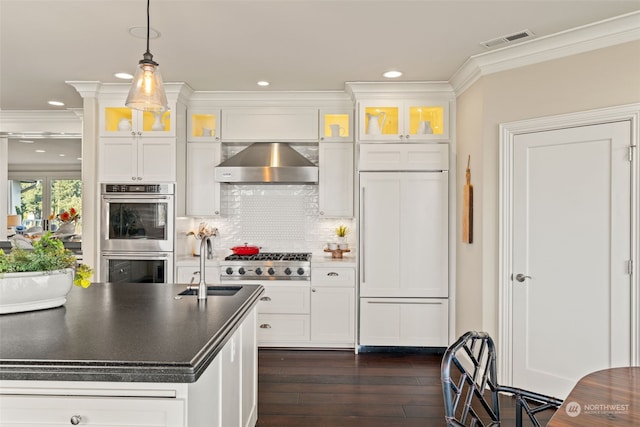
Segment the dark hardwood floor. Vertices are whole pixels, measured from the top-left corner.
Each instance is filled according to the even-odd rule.
[[[260,349],[259,354],[258,415],[257,427],[419,427],[445,426],[442,391],[440,381],[440,354],[363,353],[356,355],[351,351],[313,350],[280,350]],[[503,426],[513,426],[513,405],[508,397],[502,404]],[[552,413],[540,418],[544,426]]]

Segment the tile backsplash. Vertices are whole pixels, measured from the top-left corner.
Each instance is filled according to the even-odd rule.
[[[322,251],[329,241],[336,242],[335,228],[342,224],[354,230],[356,220],[347,218],[320,218],[318,211],[318,185],[230,184],[221,184],[221,199],[222,217],[208,218],[178,218],[176,224],[177,235],[176,256],[188,256],[200,242],[191,236],[186,236],[187,231],[197,229],[200,222],[206,222],[218,228],[218,235],[214,240],[215,250],[222,250],[246,243],[262,247],[262,252],[313,252]],[[294,147],[317,165],[317,147],[311,146]],[[238,151],[239,147],[229,146],[223,156],[228,157]],[[353,249],[355,245],[355,232],[347,235],[347,241]]]

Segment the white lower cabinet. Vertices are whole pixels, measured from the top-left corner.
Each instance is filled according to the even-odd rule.
[[[92,397],[34,396],[9,396],[1,395],[0,400],[0,426],[7,427],[46,426],[50,427],[76,425],[99,426],[127,426],[152,427],[169,426],[173,427],[184,426],[185,401],[181,399],[114,398]]]
[[[0,427],[51,427],[75,425],[85,426],[172,427],[250,427],[255,426],[257,419],[257,376],[256,309],[255,307],[195,383],[130,383],[77,381],[73,382],[55,381],[0,381]]]
[[[448,299],[412,298],[360,298],[360,345],[439,347],[446,347],[448,343]]]
[[[327,346],[346,346],[350,347],[354,345],[355,329],[355,268],[312,268],[311,297],[311,340],[313,344]]]

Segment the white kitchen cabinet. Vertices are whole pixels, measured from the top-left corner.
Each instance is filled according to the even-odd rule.
[[[320,142],[352,142],[354,138],[353,117],[353,109],[320,109],[319,114],[319,138]]]
[[[446,347],[448,343],[448,299],[398,298],[362,298],[360,302],[360,344],[374,346],[408,346],[431,347]]]
[[[176,268],[176,283],[183,284],[198,284],[200,280],[199,275],[199,266],[180,266]],[[215,285],[220,283],[220,268],[216,266],[205,267],[205,282],[208,284]]]
[[[358,145],[359,156],[358,167],[358,171],[440,171],[449,169],[449,148],[448,144],[433,143],[431,144],[404,144],[400,143],[386,144],[363,143]]]
[[[221,129],[221,137],[224,142],[243,141],[310,142],[318,142],[318,109],[310,107],[230,107],[222,110],[221,115],[222,120]]]
[[[171,104],[169,110],[159,113],[145,112],[138,110],[134,110],[124,106],[126,97],[126,93],[117,97],[101,97],[99,102],[100,106],[100,116],[99,120],[101,137],[113,137],[134,138],[142,136],[160,137],[176,137],[176,124],[175,111],[176,104]]]
[[[355,328],[355,268],[312,268],[311,297],[311,342],[316,345],[323,346],[354,346]]]
[[[372,142],[426,142],[447,140],[449,136],[449,101],[445,99],[430,98],[400,99],[363,99],[358,101],[358,140]]]
[[[348,217],[350,218],[354,216],[354,163],[353,144],[341,142],[321,142],[319,145],[319,183],[318,187],[319,195],[319,215],[322,217]]]
[[[188,112],[187,139],[190,142],[213,142],[220,141],[220,120],[221,114],[220,109],[213,108],[209,109],[194,109],[190,108]]]
[[[242,390],[241,397],[241,413],[242,427],[251,427],[255,426],[257,419],[258,383],[258,359],[257,336],[257,312],[255,308],[242,325],[242,345],[241,350],[242,354],[241,383]]]
[[[360,172],[360,297],[448,297],[448,171],[436,172]]]
[[[258,345],[262,347],[269,347],[290,346],[294,344],[308,344],[310,336],[310,287],[308,281],[270,281],[262,283],[265,289],[258,305],[258,324],[257,335]]]
[[[0,423],[3,427],[24,426],[62,426],[77,425],[100,426],[123,426],[158,427],[162,426],[171,427],[179,427],[184,426],[185,401],[180,399],[127,398],[107,397],[80,397],[21,395],[11,395],[0,397]]]
[[[99,178],[101,182],[119,183],[134,182],[174,182],[176,178],[176,142],[174,138],[146,138],[129,136],[125,138],[117,137],[104,137],[99,140]]]
[[[186,216],[211,217],[220,216],[221,211],[220,202],[220,183],[215,180],[214,169],[220,163],[221,157],[221,142],[188,142],[187,147],[186,194]]]
[[[221,395],[222,404],[221,405],[221,426],[242,427],[241,421],[242,385],[241,377],[242,359],[242,355],[240,347],[242,340],[242,332],[240,329],[231,337],[218,356],[221,362],[222,384],[224,391]]]

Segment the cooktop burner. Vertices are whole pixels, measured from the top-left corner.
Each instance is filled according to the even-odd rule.
[[[311,253],[277,253],[279,252],[270,253],[261,253],[250,255],[239,255],[233,254],[226,257],[224,261],[310,261],[311,257]]]

